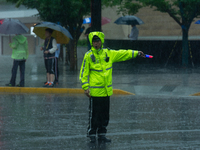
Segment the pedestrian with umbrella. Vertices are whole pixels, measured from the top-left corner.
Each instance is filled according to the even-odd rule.
[[[46,71],[46,77],[47,81],[44,83],[43,87],[54,87],[55,71],[55,62],[56,60],[55,53],[57,49],[57,43],[61,44],[65,44],[69,43],[69,40],[73,38],[72,37],[70,33],[66,29],[59,25],[54,23],[48,22],[43,22],[38,24],[34,27],[34,28],[33,32],[38,36],[43,39],[45,39],[44,46],[40,48],[42,49],[44,55],[44,59]]]
[[[2,23],[0,26],[0,33],[3,34],[14,34],[17,36],[13,37],[12,41],[12,43],[10,39],[10,44],[9,45],[12,49],[12,55],[11,57],[13,60],[12,75],[10,81],[6,86],[15,86],[16,84],[16,74],[17,76],[18,65],[20,68],[20,80],[19,84],[16,85],[19,87],[24,87],[25,83],[25,63],[27,59],[29,54],[28,49],[28,45],[27,38],[24,36],[20,34],[23,34],[28,33],[29,29],[17,19],[3,19]],[[10,38],[10,36],[8,37]]]
[[[48,28],[46,29],[45,30],[45,35],[46,37],[44,43],[44,47],[41,48],[41,49],[44,53],[44,57],[46,72],[46,76],[47,82],[44,83],[43,87],[53,87],[54,85],[55,71],[54,66],[56,57],[55,56],[55,52],[57,49],[57,43],[55,39],[56,38],[51,37],[51,36],[53,32],[53,30],[49,28]]]
[[[87,37],[88,49],[89,51],[91,48],[91,47],[88,36],[91,31],[91,17],[87,18],[86,17],[83,21],[83,24],[89,24],[89,26],[86,30],[85,35]],[[101,24],[102,25],[103,25],[107,24],[111,22],[111,19],[104,17],[102,17]]]
[[[138,39],[139,31],[137,27],[135,26],[137,25],[131,25],[132,29],[131,28],[131,32],[132,33],[128,34],[128,39],[129,37],[131,41],[137,40]]]
[[[130,34],[128,35],[128,39],[129,37],[131,41],[136,40],[138,39],[139,31],[137,27],[136,26],[136,25],[140,25],[145,23],[139,18],[135,16],[124,16],[119,18],[113,23],[115,23],[119,25],[131,25],[132,29]]]

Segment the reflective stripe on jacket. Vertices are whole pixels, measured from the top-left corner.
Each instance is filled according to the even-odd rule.
[[[128,50],[115,50],[103,49],[103,47],[99,50],[97,50],[92,46],[91,50],[86,53],[83,60],[82,66],[80,72],[80,76],[79,78],[81,82],[82,86],[84,90],[90,89],[90,95],[96,97],[101,97],[110,96],[113,94],[112,79],[112,64],[115,62],[125,61],[134,58],[138,55],[138,51]],[[97,35],[101,40],[103,45],[104,39],[104,35],[101,36],[102,32],[91,32],[89,36],[90,43],[92,43],[92,39],[94,35]],[[92,60],[93,54],[95,58],[95,60],[96,61]],[[106,58],[107,57],[108,58],[109,56],[109,60],[107,63]]]

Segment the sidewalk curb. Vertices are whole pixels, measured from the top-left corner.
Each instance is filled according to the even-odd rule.
[[[84,94],[84,91],[82,89],[78,88],[40,88],[24,87],[0,87],[0,92],[5,93],[44,93],[61,94]],[[136,94],[132,93],[118,89],[113,89],[113,94],[118,95],[134,95]]]

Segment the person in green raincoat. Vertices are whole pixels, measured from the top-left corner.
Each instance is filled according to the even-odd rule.
[[[89,117],[88,136],[90,139],[91,144],[96,141],[96,133],[98,136],[98,140],[105,142],[110,142],[112,141],[105,137],[107,130],[106,128],[109,122],[109,113],[110,101],[110,97],[113,93],[112,80],[112,64],[116,62],[124,61],[138,57],[136,56],[145,57],[143,52],[135,50],[110,50],[106,48],[103,48],[104,38],[104,34],[101,32],[91,32],[89,35],[89,40],[91,45],[91,49],[85,54],[80,72],[80,77],[79,77],[82,87],[89,99],[90,106],[89,107]]]
[[[18,67],[19,65],[20,69],[20,80],[19,84],[16,85],[19,87],[24,87],[25,83],[25,65],[26,59],[27,59],[29,54],[28,49],[28,45],[27,38],[25,36],[21,35],[15,35],[17,36],[13,37],[12,41],[13,42],[8,45],[12,48],[12,55],[11,57],[13,60],[12,75],[10,81],[6,86],[15,86],[16,84],[16,78]]]

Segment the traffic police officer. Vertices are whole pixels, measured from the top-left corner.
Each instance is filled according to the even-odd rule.
[[[80,72],[80,81],[82,85],[83,90],[85,90],[85,94],[90,98],[89,115],[88,137],[92,143],[96,141],[96,133],[98,136],[98,140],[105,142],[111,142],[110,138],[109,140],[105,135],[107,131],[106,128],[109,122],[109,113],[110,101],[110,97],[113,93],[112,80],[112,64],[115,62],[125,61],[134,58],[138,56],[144,57],[144,53],[140,51],[130,50],[110,50],[106,48],[103,49],[104,38],[104,34],[101,32],[91,32],[89,35],[89,40],[91,44],[91,49],[85,54]]]

